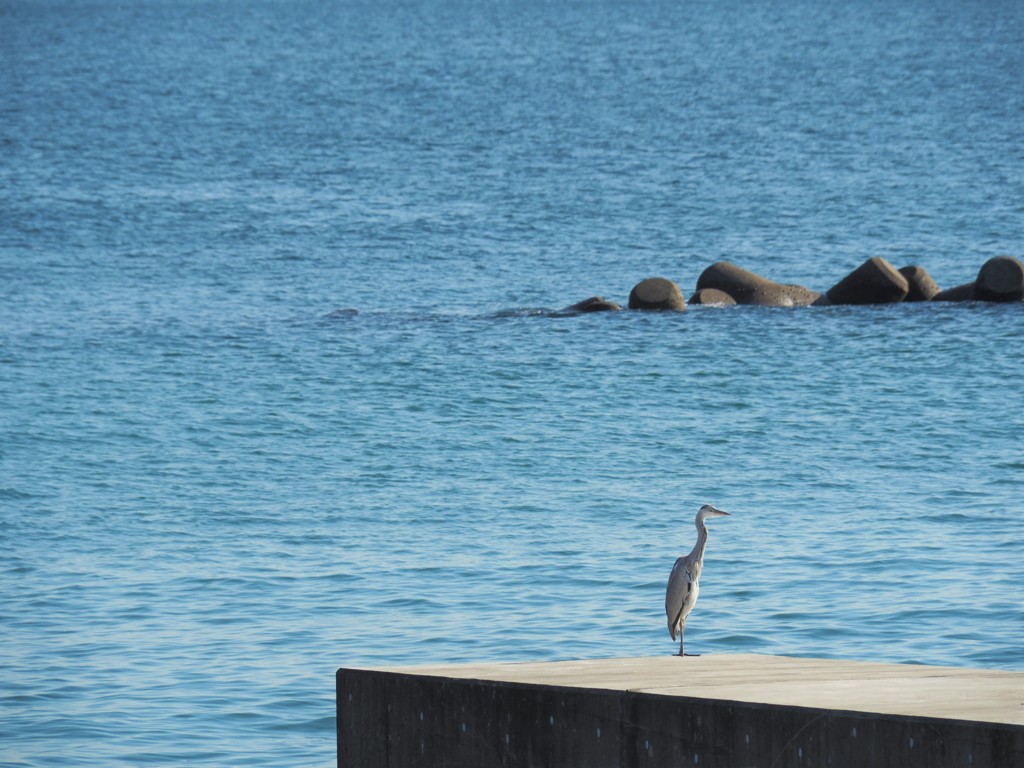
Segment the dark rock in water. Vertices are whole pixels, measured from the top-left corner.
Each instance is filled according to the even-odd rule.
[[[968,301],[972,300],[974,294],[975,284],[972,282],[943,290],[933,296],[931,300],[939,302],[955,302]]]
[[[593,296],[570,306],[567,310],[584,313],[606,311],[618,311],[622,310],[621,305],[597,296]]]
[[[684,310],[687,305],[677,284],[665,278],[659,277],[654,277],[643,280],[635,286],[630,293],[628,305],[630,309],[651,310]]]
[[[826,293],[829,303],[836,305],[893,303],[902,301],[908,295],[909,287],[907,279],[887,261],[880,257],[873,257],[867,260],[833,287]]]
[[[930,301],[941,290],[925,269],[919,266],[904,266],[897,271],[908,281],[908,293],[903,301],[912,302]]]
[[[723,291],[713,288],[704,288],[696,291],[687,303],[694,305],[703,305],[726,306],[735,305],[736,301],[733,297]]]
[[[352,308],[339,308],[327,314],[326,317],[330,319],[340,319],[353,317],[359,314],[358,309]]]
[[[821,297],[821,293],[796,284],[782,284],[779,286],[783,291],[784,295],[788,297],[792,302],[792,306],[808,306],[812,305]]]
[[[998,256],[988,260],[980,269],[974,284],[973,298],[977,300],[995,302],[1019,301],[1024,299],[1024,264],[1017,258],[1010,256]]]
[[[803,306],[812,304],[818,298],[819,294],[801,286],[779,284],[725,261],[721,261],[713,264],[704,270],[698,279],[696,289],[698,293],[706,289],[712,289],[726,293],[738,304],[749,304],[765,306]]]

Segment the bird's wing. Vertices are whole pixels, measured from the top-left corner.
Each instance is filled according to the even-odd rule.
[[[675,640],[677,630],[681,621],[684,617],[683,613],[687,603],[686,599],[693,587],[692,573],[686,557],[679,557],[676,562],[669,579],[667,587],[665,607],[670,634]]]

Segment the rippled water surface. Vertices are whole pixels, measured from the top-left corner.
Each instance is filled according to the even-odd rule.
[[[925,266],[943,287],[969,281],[989,256],[1024,253],[1024,7],[1020,3],[810,2],[299,2],[41,1],[0,3],[0,765],[323,766],[334,764],[333,674],[337,666],[671,654],[662,594],[674,558],[692,547],[696,508],[711,501],[735,516],[713,521],[700,601],[687,627],[688,649],[1024,669],[1024,305],[949,304],[791,309],[693,307],[683,314],[563,314],[556,310],[596,293],[623,302],[639,278],[665,274],[689,293],[704,266],[724,258],[779,280],[825,290],[870,255]]]

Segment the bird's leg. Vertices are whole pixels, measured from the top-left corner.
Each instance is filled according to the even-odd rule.
[[[683,636],[685,628],[685,620],[680,627],[680,647],[679,651],[678,656],[682,657],[687,656],[695,657],[696,656],[700,656],[700,654],[688,654],[684,653]]]

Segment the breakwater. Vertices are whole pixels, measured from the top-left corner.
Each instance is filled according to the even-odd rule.
[[[798,766],[933,768],[1024,765],[1024,712],[1020,709],[1024,673],[742,654],[689,657],[658,657],[505,664],[456,665],[365,670],[339,669],[337,675],[338,768],[377,768],[422,766],[532,768],[630,768],[690,765],[726,768]]]
[[[646,278],[635,285],[628,296],[627,308],[638,310],[684,310],[688,304],[723,306],[752,305],[776,307],[881,304],[905,302],[944,301],[1021,302],[1024,298],[1024,264],[1016,257],[1004,255],[991,258],[982,265],[973,280],[942,290],[923,266],[913,265],[897,268],[881,256],[869,258],[826,291],[818,292],[798,284],[780,283],[725,261],[715,262],[702,272],[688,301],[677,283],[662,276]],[[593,296],[570,306],[568,310],[581,312],[616,311],[623,309],[621,304],[600,296]]]

